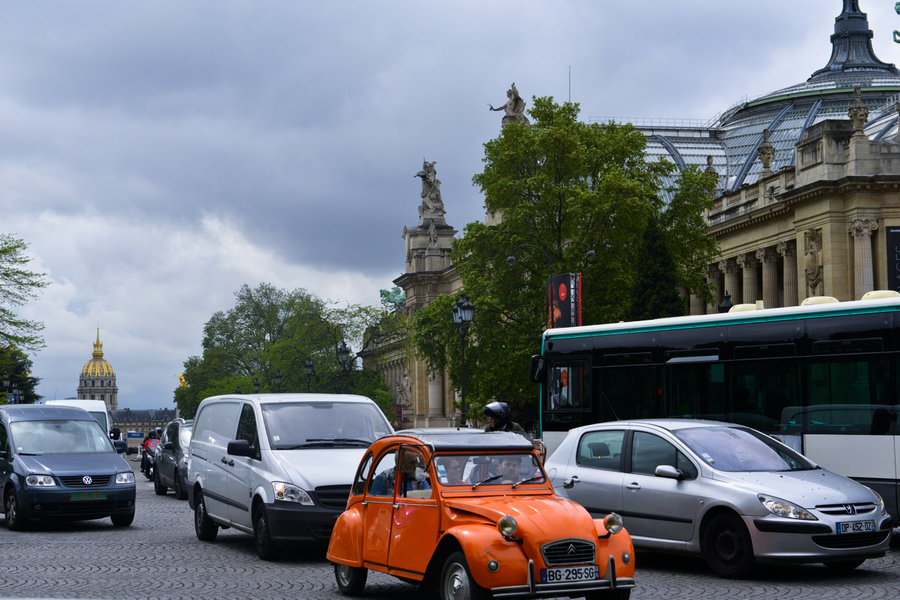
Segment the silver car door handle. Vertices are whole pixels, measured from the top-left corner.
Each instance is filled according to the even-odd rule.
[[[636,482],[632,482],[624,486],[628,489],[641,489],[640,483]]]
[[[227,465],[229,466],[233,466],[234,464],[233,460],[227,459],[224,457],[222,457],[221,460],[222,463]]]

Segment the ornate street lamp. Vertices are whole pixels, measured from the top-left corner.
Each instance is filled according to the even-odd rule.
[[[466,401],[465,397],[466,389],[466,379],[465,358],[466,338],[474,312],[474,306],[464,294],[454,305],[452,309],[453,319],[457,326],[457,330],[461,339],[461,418],[460,427],[466,427]]]
[[[307,358],[305,362],[305,368],[307,383],[307,393],[311,392],[310,391],[311,381],[312,376],[314,373],[314,366],[311,358]]]
[[[344,340],[342,340],[341,344],[338,350],[337,349],[338,360],[341,366],[342,374],[342,390],[345,394],[347,391],[347,382],[351,360],[350,355],[351,353]]]

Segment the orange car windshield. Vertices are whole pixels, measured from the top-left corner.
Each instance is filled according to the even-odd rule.
[[[492,453],[462,454],[454,453],[452,454],[437,454],[433,460],[434,471],[441,486],[463,486],[476,487],[480,486],[542,484],[546,481],[544,473],[536,457],[528,453]]]

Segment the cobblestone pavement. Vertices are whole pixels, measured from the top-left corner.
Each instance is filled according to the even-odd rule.
[[[342,598],[334,583],[332,568],[324,559],[322,550],[288,554],[276,562],[259,561],[249,536],[229,530],[221,531],[215,543],[202,543],[195,538],[188,502],[176,500],[171,492],[165,496],[155,496],[152,484],[138,472],[138,510],[133,526],[122,529],[114,528],[108,519],[69,524],[35,525],[27,532],[9,532],[0,523],[0,598],[192,599],[209,597],[217,600]],[[732,581],[712,577],[700,559],[643,554],[637,554],[638,584],[632,595],[632,600],[717,599],[806,600],[888,599],[900,597],[900,544],[885,557],[869,561],[851,574],[835,574],[818,565],[764,568],[752,580]],[[419,589],[379,573],[370,573],[365,598],[404,600],[420,598]]]

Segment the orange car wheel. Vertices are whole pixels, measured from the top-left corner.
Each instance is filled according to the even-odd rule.
[[[459,551],[448,556],[443,568],[440,583],[440,600],[477,600],[485,597],[485,592],[473,579],[469,570],[464,554]]]
[[[334,563],[334,569],[335,577],[338,588],[344,595],[353,596],[359,595],[365,587],[368,570],[361,567],[352,567],[345,565]]]
[[[585,600],[630,600],[631,589],[617,589],[615,590],[595,591],[585,595]]]

